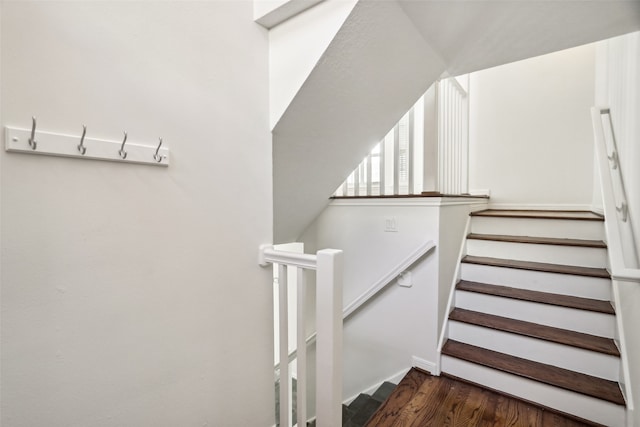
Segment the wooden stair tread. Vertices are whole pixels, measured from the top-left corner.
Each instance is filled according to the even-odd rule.
[[[589,211],[564,211],[542,210],[496,210],[491,209],[470,213],[471,216],[497,217],[506,218],[519,218],[542,219],[557,219],[576,220],[599,221],[604,221],[604,217],[593,212]]]
[[[606,301],[566,295],[541,292],[504,286],[487,284],[462,280],[457,285],[457,289],[460,290],[485,294],[526,301],[577,309],[598,312],[608,314],[616,314],[610,302]]]
[[[492,315],[459,308],[455,308],[449,315],[448,319],[475,325],[557,343],[619,357],[620,354],[613,340],[611,339],[578,332],[552,327],[524,321]]]
[[[472,233],[467,236],[468,239],[495,241],[517,243],[540,244],[580,247],[595,248],[607,248],[606,244],[602,241],[598,240],[592,240],[572,239],[558,238],[540,237],[522,236],[500,235],[484,234]]]
[[[442,354],[505,372],[511,374],[600,399],[624,406],[625,402],[619,386],[616,382],[537,362],[454,341],[448,339],[442,350]]]
[[[605,268],[598,268],[554,264],[535,262],[494,258],[467,255],[462,260],[463,263],[467,263],[527,270],[548,272],[552,273],[569,274],[610,279],[610,275]]]

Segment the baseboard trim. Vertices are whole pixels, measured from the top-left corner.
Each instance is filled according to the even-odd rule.
[[[438,371],[436,363],[432,362],[426,360],[416,356],[412,356],[412,367],[414,367],[430,373],[434,374]]]
[[[409,372],[410,368],[406,368],[383,380],[376,383],[372,386],[354,395],[343,401],[343,404],[347,406],[361,394],[363,393],[367,394],[372,395],[382,383],[386,382],[390,382],[398,384],[403,377]]]
[[[489,189],[471,189],[470,188],[469,193],[471,196],[484,197],[490,197],[491,195],[491,190]]]

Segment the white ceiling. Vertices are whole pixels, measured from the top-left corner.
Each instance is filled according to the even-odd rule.
[[[554,0],[536,1],[514,0],[503,1],[469,0],[464,1],[458,0],[436,1],[398,0],[399,4],[424,38],[445,60],[449,74],[458,75],[552,52],[640,30],[640,1],[599,0],[595,1],[575,0]]]

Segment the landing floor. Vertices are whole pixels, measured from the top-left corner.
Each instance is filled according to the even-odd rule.
[[[401,427],[448,426],[471,427],[479,426],[506,427],[540,427],[544,426],[565,427],[592,426],[543,409],[534,405],[515,399],[450,378],[434,376],[416,369],[412,369],[380,408],[368,422],[367,427]]]

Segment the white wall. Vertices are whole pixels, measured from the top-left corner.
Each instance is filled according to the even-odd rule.
[[[281,7],[287,3],[292,1],[290,0],[253,0],[254,10],[254,19],[257,19]]]
[[[274,127],[340,28],[355,5],[357,0],[326,0],[271,29],[269,33],[270,59],[270,126]]]
[[[470,190],[491,190],[491,205],[529,205],[537,207],[556,207],[562,204],[569,208],[587,208],[591,205],[593,182],[593,139],[590,121],[590,108],[594,102],[594,67],[595,45],[586,45],[477,72],[471,74],[470,105]]]
[[[172,152],[169,169],[17,154],[0,153],[2,222],[1,357],[2,426],[268,426],[273,422],[273,358],[271,271],[256,266],[258,244],[272,241],[271,144],[268,123],[268,48],[266,31],[252,22],[252,2],[3,2],[1,27],[2,93],[2,125],[29,127],[31,115],[38,116],[39,129],[79,135],[83,123],[88,126],[88,136],[118,140],[126,129],[131,142],[155,143],[160,135]]]
[[[397,3],[384,1],[360,1],[355,6],[342,26],[283,114],[273,131],[275,239],[278,243],[295,241],[328,204],[328,198],[370,151],[408,110],[446,68],[439,56],[426,42]]]
[[[638,167],[640,160],[640,87],[639,69],[640,65],[640,32],[630,34],[601,42],[597,45],[596,90],[596,101],[599,106],[610,107],[621,167],[624,176],[633,236],[636,246],[640,246],[640,171]],[[629,366],[629,372],[634,410],[632,414],[633,425],[640,425],[640,372],[637,361],[640,357],[640,338],[637,332],[637,326],[640,322],[640,288],[637,283],[619,282],[619,306],[615,307],[624,324],[623,337],[625,341]],[[598,190],[594,195],[594,199],[601,198]]]
[[[394,282],[346,320],[344,327],[344,399],[352,397],[410,367],[413,355],[424,361],[434,369],[437,361],[437,344],[444,308],[440,307],[443,293],[445,307],[465,224],[470,208],[468,200],[454,206],[440,206],[441,202],[435,199],[390,199],[334,200],[307,230],[303,236],[307,253],[324,248],[335,248],[344,250],[344,281],[343,304],[347,306],[381,278],[392,270],[421,245],[430,240],[437,243],[436,249],[411,267],[413,286],[409,288],[401,287]],[[384,232],[385,220],[395,217],[398,227],[398,232]]]
[[[623,36],[597,43],[597,67],[596,102],[598,106],[610,107],[620,162],[624,180],[635,241],[636,245],[640,245],[640,170],[639,166],[640,160],[640,115],[640,31]],[[601,197],[598,190],[594,198]]]

